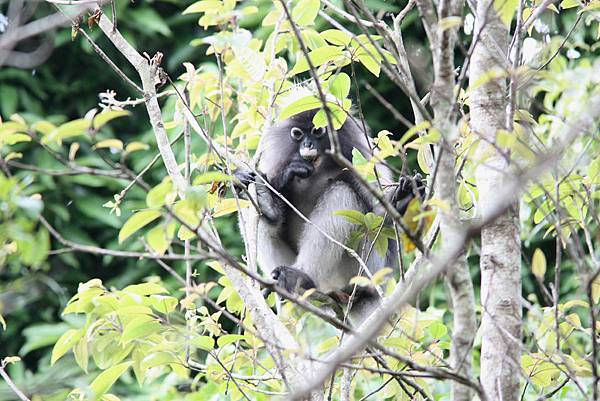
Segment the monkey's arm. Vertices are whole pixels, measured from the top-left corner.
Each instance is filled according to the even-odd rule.
[[[256,178],[256,174],[242,171],[235,173],[238,179],[245,187],[253,180],[256,184],[257,199],[261,215],[258,225],[258,233],[257,256],[258,262],[264,272],[270,275],[277,266],[289,266],[293,264],[297,255],[283,238],[281,234],[286,212],[286,206],[282,199],[268,187],[266,182],[278,192],[284,192],[294,177],[307,178],[313,171],[313,166],[303,161],[295,159],[270,180],[264,175]]]

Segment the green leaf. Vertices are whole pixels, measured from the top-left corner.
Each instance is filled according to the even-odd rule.
[[[364,223],[368,229],[368,230],[373,231],[378,231],[381,226],[383,222],[383,216],[380,216],[375,214],[371,212],[368,212],[364,217]]]
[[[126,292],[135,293],[133,294],[144,296],[157,294],[168,293],[168,291],[163,287],[157,284],[153,283],[144,283],[140,284],[136,284],[125,287],[122,291]]]
[[[382,257],[385,257],[387,253],[388,249],[388,237],[387,237],[383,235],[379,235],[376,240],[374,244],[374,248],[377,253]]]
[[[301,35],[304,42],[308,48],[308,49],[313,50],[327,45],[326,41],[320,36],[318,32],[313,29],[306,28],[301,31]]]
[[[317,15],[320,8],[320,0],[300,0],[297,5],[293,8],[292,13],[292,18],[297,25],[302,26],[312,25]]]
[[[560,8],[563,9],[567,9],[571,8],[578,7],[580,6],[580,2],[577,0],[563,0],[560,4]]]
[[[55,125],[47,121],[39,121],[35,123],[34,123],[31,128],[39,132],[43,135],[49,135],[56,127]]]
[[[167,352],[157,352],[146,356],[142,361],[141,365],[143,369],[148,369],[159,366],[163,365],[167,365],[171,363],[180,363],[175,356]]]
[[[126,325],[124,329],[121,338],[121,343],[126,344],[134,340],[141,339],[157,332],[161,331],[163,329],[162,325],[153,318],[149,316],[140,316],[135,318]]]
[[[84,331],[82,330],[70,329],[61,336],[56,343],[52,351],[51,360],[51,366],[74,346],[77,341],[83,337]]]
[[[347,46],[350,42],[352,38],[350,35],[342,31],[335,29],[330,29],[324,31],[320,33],[321,37],[331,44],[341,46]]]
[[[59,323],[57,324],[33,324],[24,329],[21,334],[27,339],[24,345],[19,349],[18,354],[24,356],[30,352],[47,346],[54,345],[65,332],[71,328],[67,323]]]
[[[327,105],[329,109],[330,115],[334,129],[336,130],[340,129],[346,120],[348,116],[348,111],[351,105],[351,99],[343,99],[343,108],[338,105],[334,103],[328,102]],[[327,115],[325,109],[321,109],[314,116],[312,121],[314,126],[318,128],[323,127],[327,127],[328,123],[327,119]]]
[[[161,212],[157,210],[145,210],[136,213],[129,218],[125,223],[119,232],[118,238],[118,242],[121,243],[124,241],[137,231],[156,219],[161,216]]]
[[[15,134],[10,134],[6,136],[0,141],[0,145],[1,145],[3,141],[6,145],[13,145],[22,142],[29,142],[32,140],[30,136],[26,134],[20,133],[13,133]]]
[[[172,199],[168,199],[168,195],[174,191],[174,187],[170,178],[166,178],[159,184],[154,187],[148,191],[146,198],[146,203],[149,208],[157,208],[162,206],[167,203],[172,203]]]
[[[116,381],[134,362],[124,362],[110,368],[104,371],[98,375],[90,385],[91,388],[97,398],[106,393],[112,386]]]
[[[205,188],[201,186],[189,186],[187,189],[185,194],[186,198],[185,200],[194,211],[199,211],[206,206],[208,194]]]
[[[329,87],[330,93],[340,100],[344,100],[348,96],[350,89],[351,82],[350,78],[347,74],[343,73],[338,73],[340,74],[334,76],[330,78],[329,83]]]
[[[438,340],[442,338],[446,335],[448,330],[447,329],[445,325],[439,322],[435,322],[429,326],[427,330],[428,330],[430,336],[433,338]]]
[[[163,255],[169,247],[174,236],[176,226],[177,225],[173,222],[167,225],[162,224],[155,227],[148,231],[146,235],[146,239],[151,249],[159,255]]]
[[[89,355],[88,344],[86,338],[81,338],[73,348],[73,351],[76,362],[81,368],[83,370],[87,373],[88,363],[89,359]]]
[[[508,27],[510,27],[512,19],[518,7],[518,0],[494,0],[494,6],[503,23]]]
[[[108,139],[99,142],[95,145],[94,145],[93,149],[107,148],[111,148],[119,150],[123,149],[123,142],[117,139]]]
[[[600,181],[600,158],[596,158],[596,159],[592,161],[588,167],[587,174],[588,172],[588,179],[593,183],[599,183]]]
[[[219,9],[221,6],[221,1],[217,0],[204,0],[193,3],[184,10],[181,14],[203,13],[215,9]]]
[[[61,125],[50,133],[50,134],[42,139],[42,142],[46,143],[55,141],[56,142],[60,142],[65,139],[84,134],[91,126],[91,121],[87,119],[75,119],[77,120],[70,121]]]
[[[130,115],[130,112],[123,110],[109,110],[105,109],[102,113],[98,114],[94,117],[92,126],[96,129],[99,129],[112,120],[117,118]]]
[[[335,347],[339,344],[340,340],[338,336],[332,336],[334,337],[330,337],[324,341],[319,344],[316,350],[319,353],[323,353],[328,351]]]
[[[592,299],[593,303],[597,304],[600,300],[600,275],[598,275],[594,280],[591,285],[591,291]]]
[[[152,307],[157,311],[161,313],[166,314],[173,312],[176,308],[179,302],[177,298],[169,296],[157,295],[152,295],[150,299]]]
[[[547,264],[545,255],[541,249],[537,248],[534,252],[532,260],[532,272],[539,280],[543,280],[546,272]]]
[[[309,52],[308,55],[312,63],[315,68],[333,60],[343,55],[343,48],[341,47],[328,45],[323,47],[318,48]],[[293,68],[290,72],[292,76],[309,70],[309,65],[305,56],[301,55]]]
[[[0,110],[4,116],[9,116],[17,112],[18,103],[19,97],[17,89],[13,86],[3,85],[2,92],[3,92],[0,98]]]
[[[139,26],[143,26],[144,31],[150,33],[155,32],[167,37],[173,35],[167,23],[163,19],[161,15],[151,7],[139,7],[130,16],[134,23],[137,22]]]
[[[378,78],[380,73],[381,68],[380,63],[371,56],[368,54],[363,53],[357,56],[358,59],[361,64],[374,75]]]
[[[217,171],[211,171],[202,174],[196,177],[193,182],[193,186],[197,186],[214,182],[228,182],[233,180],[233,177],[224,173]]]
[[[192,345],[198,348],[209,351],[213,349],[215,345],[215,341],[212,337],[208,336],[199,336],[194,338],[190,341],[191,345]]]
[[[297,100],[293,102],[286,107],[282,110],[279,116],[279,121],[282,121],[290,117],[305,111],[318,108],[320,107],[322,103],[320,99],[313,95],[308,95]]]
[[[348,282],[352,285],[356,285],[362,287],[368,287],[372,285],[372,284],[369,278],[364,276],[355,276]]]
[[[146,150],[150,148],[151,147],[147,144],[142,142],[136,141],[135,141],[126,145],[125,149],[126,153],[130,153],[142,150]]]
[[[360,212],[356,210],[348,209],[343,209],[345,210],[340,210],[334,211],[334,215],[340,216],[342,217],[352,224],[362,225],[366,224],[364,222],[365,215]]]
[[[243,339],[245,338],[244,335],[236,334],[228,334],[220,336],[217,340],[217,343],[219,347],[223,347],[227,345]]]

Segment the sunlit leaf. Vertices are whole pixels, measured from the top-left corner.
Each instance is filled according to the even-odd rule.
[[[118,379],[134,362],[124,362],[110,368],[104,371],[98,375],[90,385],[90,386],[96,397],[100,396],[107,392]]]
[[[297,4],[292,11],[292,18],[297,25],[303,26],[312,25],[317,15],[320,8],[320,0],[300,0]]]
[[[340,100],[344,99],[348,96],[350,89],[351,82],[350,78],[346,73],[340,73],[330,78],[329,83],[329,87],[330,93]]]
[[[545,255],[541,249],[537,248],[534,252],[532,259],[532,272],[539,280],[543,280],[545,275],[547,266],[546,259]]]
[[[315,68],[332,61],[343,54],[343,48],[341,47],[328,45],[323,47],[318,48],[309,52],[308,55],[312,63]],[[290,71],[290,75],[295,75],[309,70],[309,65],[306,58],[303,54],[296,63],[292,70]]]
[[[442,338],[446,335],[448,331],[446,326],[443,324],[439,322],[435,322],[427,328],[427,330],[432,338],[440,340]]]
[[[342,31],[335,29],[330,29],[322,32],[320,34],[324,39],[333,45],[343,46],[347,46],[350,42],[352,38],[350,35]]]
[[[157,210],[145,210],[136,213],[129,218],[125,223],[119,232],[118,239],[119,243],[122,243],[124,241],[137,231],[156,219],[161,216],[161,212]]]
[[[360,211],[349,209],[343,209],[345,210],[340,210],[334,211],[334,215],[343,217],[344,219],[353,224],[361,225],[365,224],[364,221],[364,217],[365,217]]]
[[[137,151],[146,150],[150,148],[150,146],[149,145],[142,142],[137,141],[133,141],[135,142],[128,143],[125,148],[125,151],[128,153],[136,152]]]
[[[167,293],[169,292],[162,286],[158,284],[149,282],[147,283],[129,285],[122,290],[125,292],[130,292],[139,295],[149,295]]]
[[[107,148],[111,148],[121,150],[123,149],[123,142],[117,139],[108,139],[99,142],[93,147],[94,149]]]
[[[291,103],[282,110],[278,118],[279,121],[282,121],[290,117],[298,114],[305,111],[314,109],[319,108],[322,104],[321,100],[317,97],[313,95],[309,95],[301,98]]]
[[[134,340],[141,339],[154,333],[161,331],[163,328],[161,324],[153,318],[149,316],[140,316],[130,321],[125,327],[122,334],[121,339],[122,344],[126,344]]]
[[[517,9],[519,4],[518,0],[494,0],[494,7],[496,10],[502,21],[506,26],[510,27],[511,22],[514,15]]]
[[[215,345],[215,341],[212,337],[208,336],[198,336],[193,338],[190,342],[190,344],[198,348],[209,351],[213,349]]]
[[[58,340],[54,346],[52,351],[51,360],[52,365],[72,348],[75,344],[84,334],[83,330],[70,329],[65,332]]]
[[[99,114],[96,114],[93,120],[93,126],[95,129],[99,129],[112,120],[120,117],[127,116],[131,113],[125,110],[106,110]]]

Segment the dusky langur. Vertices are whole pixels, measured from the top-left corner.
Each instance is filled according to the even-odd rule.
[[[354,177],[350,172],[343,169],[328,152],[330,145],[329,137],[325,128],[314,128],[312,120],[317,110],[309,110],[296,115],[273,126],[264,134],[258,168],[262,179],[247,171],[237,171],[236,176],[243,185],[256,181],[257,199],[261,214],[258,225],[257,248],[257,259],[262,270],[276,281],[276,285],[292,293],[301,293],[313,287],[324,293],[335,294],[348,288],[350,279],[360,273],[360,264],[341,247],[321,233],[325,232],[334,239],[345,244],[356,226],[334,212],[350,209],[366,213],[375,209],[369,193]],[[353,149],[357,149],[365,158],[370,159],[371,153],[366,135],[355,119],[349,116],[343,126],[337,131],[342,155],[351,162]],[[424,186],[419,177],[415,179],[403,177],[390,198],[393,205],[403,214],[409,202],[416,196],[424,196]],[[368,246],[364,247],[368,252],[359,252],[371,274],[386,266],[395,265],[395,241],[389,241],[388,255],[380,255]],[[371,304],[378,293],[361,290],[363,300],[357,298],[355,304],[357,309],[364,308],[360,304]],[[313,223],[308,223],[262,182],[263,178],[299,211]],[[390,170],[382,165],[377,165],[377,173],[384,184],[392,184]]]

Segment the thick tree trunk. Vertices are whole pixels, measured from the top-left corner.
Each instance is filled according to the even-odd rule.
[[[518,205],[516,201],[508,210],[482,229],[481,236],[481,292],[482,314],[481,332],[482,338],[481,363],[481,383],[489,400],[515,401],[519,399],[521,318],[520,243],[518,215]],[[506,128],[507,88],[504,78],[490,78],[492,69],[507,69],[508,30],[499,18],[489,0],[478,0],[475,30],[479,35],[478,42],[473,53],[470,70],[470,85],[475,88],[470,95],[471,128],[474,134],[482,138],[478,153],[480,165],[475,172],[479,196],[478,209],[484,221],[490,216],[494,207],[498,191],[505,183],[508,166],[507,162],[490,143],[494,143],[498,130]]]
[[[436,150],[436,157],[438,165],[435,181],[435,197],[442,200],[447,207],[440,211],[440,230],[442,242],[442,255],[449,253],[451,249],[463,240],[462,230],[457,202],[456,161],[454,145],[457,138],[458,128],[454,122],[455,113],[453,109],[455,95],[454,52],[457,28],[443,29],[429,29],[434,59],[434,86],[432,92],[432,104],[434,111],[434,125],[442,135],[442,139]],[[473,286],[465,256],[461,254],[447,270],[446,277],[450,291],[451,303],[453,307],[453,319],[451,361],[452,368],[459,374],[471,378],[472,354],[472,346],[476,331],[475,304]],[[438,6],[438,20],[462,17],[463,0],[442,0]],[[470,401],[473,396],[470,388],[457,382],[452,382],[452,401]],[[419,4],[422,15],[427,15],[426,5],[421,2]]]

